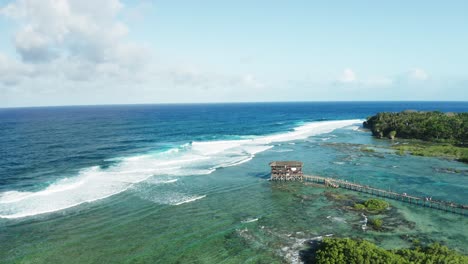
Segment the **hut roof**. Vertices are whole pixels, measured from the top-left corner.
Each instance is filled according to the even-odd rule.
[[[304,164],[303,163],[299,161],[274,161],[269,164],[271,166],[285,166],[300,167]]]

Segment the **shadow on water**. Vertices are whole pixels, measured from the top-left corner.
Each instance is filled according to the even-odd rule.
[[[316,240],[311,240],[307,242],[307,248],[299,251],[299,256],[301,261],[306,264],[312,264],[316,263],[315,259],[317,250],[319,249],[321,242],[322,241]]]
[[[254,173],[249,173],[246,175],[253,177],[264,179],[269,179],[270,177],[270,173],[260,172],[256,172]]]

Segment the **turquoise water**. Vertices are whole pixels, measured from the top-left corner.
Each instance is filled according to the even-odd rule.
[[[295,262],[308,246],[306,241],[322,236],[346,236],[366,238],[386,248],[410,246],[410,240],[416,238],[424,243],[439,241],[468,255],[468,218],[388,200],[392,208],[383,215],[385,230],[378,232],[362,228],[364,215],[349,208],[354,203],[371,197],[342,190],[333,190],[296,183],[277,183],[268,181],[269,171],[268,163],[273,160],[303,160],[305,173],[341,178],[395,191],[466,203],[468,187],[468,166],[462,163],[441,159],[397,155],[386,149],[390,142],[372,138],[369,133],[358,129],[356,121],[337,122],[305,120],[304,115],[273,128],[267,133],[253,133],[258,129],[259,118],[244,126],[244,133],[226,131],[224,137],[214,143],[208,134],[192,136],[199,141],[185,142],[190,136],[165,130],[175,140],[140,142],[139,149],[123,147],[113,155],[103,152],[103,144],[94,146],[102,156],[84,161],[70,155],[62,160],[54,159],[64,167],[48,165],[49,156],[35,162],[39,168],[8,164],[10,169],[4,172],[0,210],[4,218],[0,219],[0,259],[5,263],[108,263],[112,262],[133,263],[272,263]],[[93,146],[84,143],[68,150],[74,153],[92,153]],[[377,152],[372,153],[360,151],[361,145],[374,146]],[[365,113],[358,112],[346,118],[361,118]],[[446,168],[459,169],[460,173],[450,173]],[[345,199],[335,199],[333,194],[345,195]],[[280,114],[269,123],[281,122]],[[115,137],[123,137],[118,130]],[[144,131],[154,135],[155,131]]]

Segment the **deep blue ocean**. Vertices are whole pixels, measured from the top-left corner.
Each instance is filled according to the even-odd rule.
[[[93,166],[110,166],[115,158],[167,150],[194,141],[206,141],[238,139],[244,136],[265,135],[288,131],[301,124],[314,121],[333,120],[362,119],[382,111],[399,111],[407,109],[448,111],[455,112],[468,112],[468,102],[342,102],[316,103],[260,103],[224,104],[136,105],[47,107],[0,109],[0,187],[0,191],[36,189],[64,177],[75,176],[80,169]]]
[[[264,258],[276,262],[288,257],[257,245],[265,240],[283,247],[280,233],[287,231],[286,222],[270,222],[271,234],[258,233],[248,234],[236,230],[241,222],[250,217],[267,229],[270,219],[279,219],[281,213],[302,215],[299,208],[287,210],[294,196],[287,190],[275,190],[267,187],[268,161],[275,159],[299,159],[312,163],[306,171],[341,178],[360,177],[363,182],[390,188],[408,187],[408,192],[422,194],[439,190],[442,198],[462,202],[467,198],[466,174],[446,176],[443,172],[448,167],[467,169],[465,164],[434,158],[402,157],[384,152],[379,156],[357,155],[356,144],[376,146],[389,144],[385,141],[373,139],[369,133],[356,130],[365,118],[381,111],[400,111],[408,109],[449,112],[468,112],[468,102],[300,102],[286,103],[182,104],[41,107],[0,109],[0,234],[0,256],[9,262],[32,260],[42,263],[116,261],[115,243],[106,244],[101,241],[115,241],[134,235],[129,251],[125,248],[120,260],[142,262],[158,260],[168,263],[183,261],[189,256],[203,263],[247,261],[262,252]],[[464,252],[468,234],[457,226],[452,228],[457,238],[443,239]],[[425,223],[417,233],[423,233],[426,240],[433,240],[439,229],[434,223]],[[304,230],[306,218],[295,224],[294,231],[321,236],[327,230]],[[381,244],[388,247],[401,243],[398,236],[388,236],[388,240],[380,240]],[[90,245],[103,247],[86,258],[75,256],[88,252]],[[244,208],[236,208],[243,198],[256,193]],[[350,214],[346,222],[358,224],[362,216]],[[152,223],[145,232],[154,236],[149,237],[134,228]],[[355,234],[351,225],[342,225],[343,234]],[[113,225],[106,234],[97,231],[104,223]],[[326,221],[343,213],[339,210],[319,219]],[[330,202],[321,201],[309,207],[318,210]],[[173,245],[165,247],[151,243],[151,239]],[[241,241],[250,240],[243,246],[222,244]],[[416,221],[413,215],[403,213],[408,221]],[[269,219],[266,207],[277,212]],[[232,248],[248,247],[238,252],[228,251]],[[168,254],[178,248],[181,254]],[[400,212],[409,212],[405,204]],[[404,229],[397,234],[410,232]]]

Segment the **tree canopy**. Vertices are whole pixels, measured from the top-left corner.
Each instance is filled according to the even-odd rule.
[[[351,263],[368,264],[391,263],[400,264],[412,263],[416,264],[423,263],[450,263],[457,264],[468,263],[468,256],[465,256],[437,243],[424,247],[416,246],[410,249],[388,250],[383,249],[372,243],[364,240],[358,240],[347,238],[327,238],[322,241],[317,250],[315,256],[315,263],[320,264],[340,264]]]
[[[468,146],[468,113],[444,113],[436,111],[432,112],[403,111],[398,113],[382,112],[370,117],[363,123],[364,127],[370,129],[375,137],[395,137],[411,139],[418,139],[428,141],[446,142],[463,146]]]
[[[389,206],[389,204],[385,201],[373,198],[368,200],[363,203],[358,203],[354,204],[354,208],[360,210],[365,210],[369,212],[378,213],[379,213],[386,210]]]

